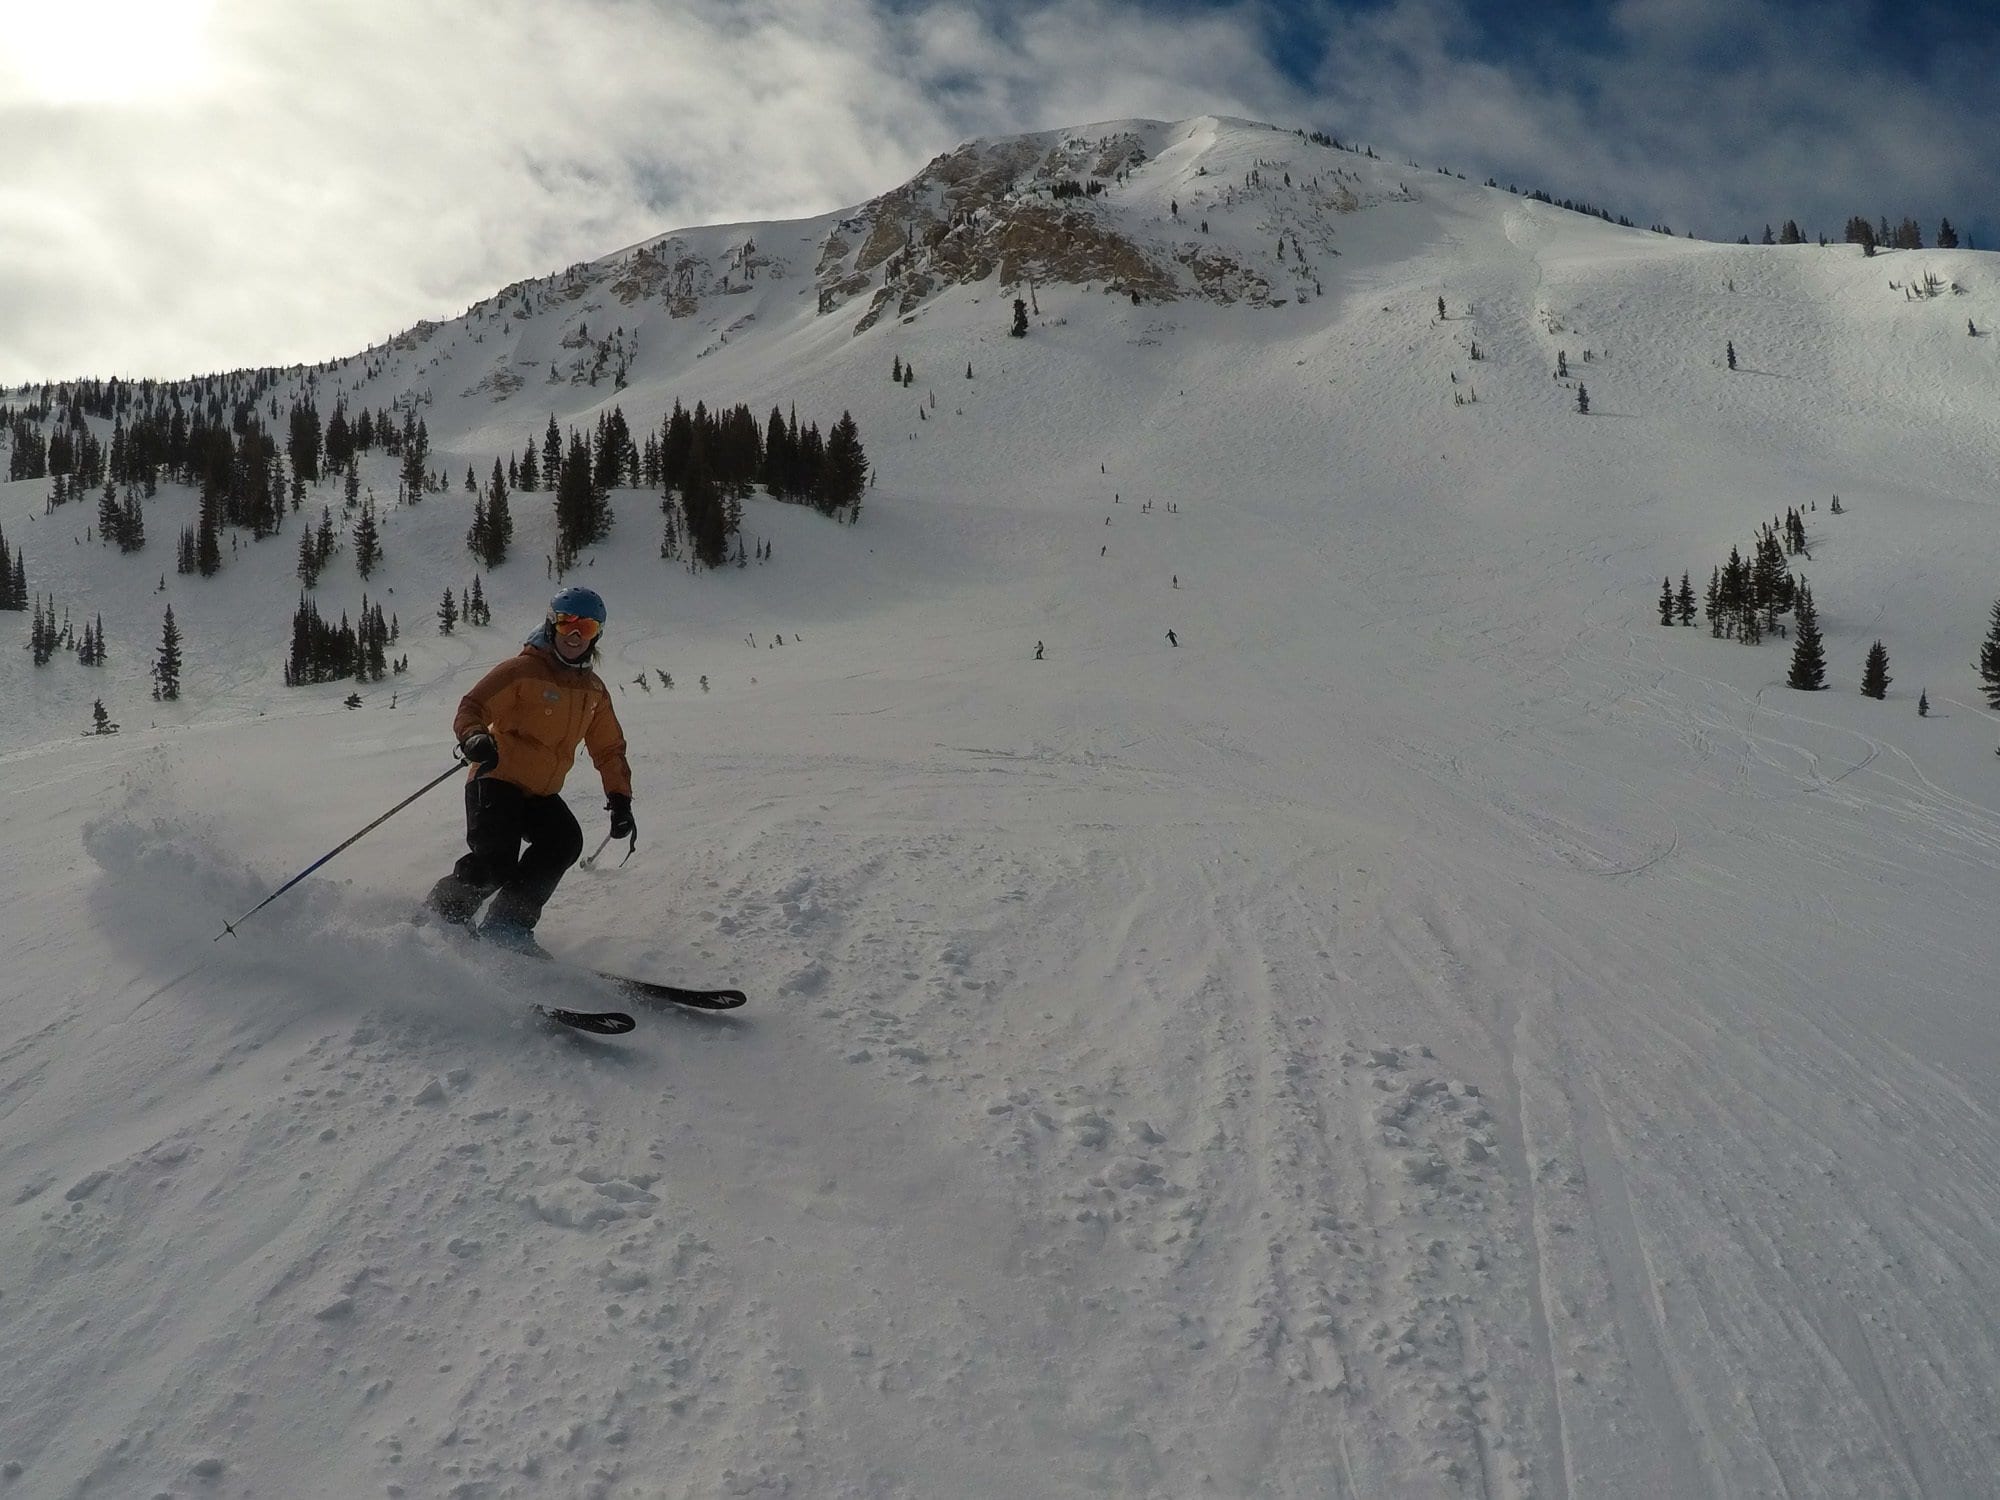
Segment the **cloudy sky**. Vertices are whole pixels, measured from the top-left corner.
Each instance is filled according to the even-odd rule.
[[[1211,111],[1327,130],[1395,156],[1589,201],[1636,220],[1728,239],[1787,219],[1836,237],[1849,213],[1916,217],[1930,237],[1941,215],[2000,249],[2000,136],[1992,103],[2000,57],[2000,5],[1988,0],[1018,0],[0,0],[0,382],[108,374],[165,376],[350,353],[426,317],[449,317],[501,286],[684,224],[811,215],[872,197],[964,138],[1133,116],[1175,119]]]

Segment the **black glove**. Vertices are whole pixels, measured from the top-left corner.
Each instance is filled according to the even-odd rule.
[[[606,807],[610,814],[610,835],[613,839],[636,838],[636,824],[632,812],[630,795],[609,793]]]
[[[459,748],[469,762],[483,774],[493,771],[501,761],[499,747],[491,734],[483,730],[478,730],[466,736],[460,743]]]

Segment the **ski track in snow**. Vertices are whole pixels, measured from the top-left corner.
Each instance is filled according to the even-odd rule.
[[[536,1027],[529,1005],[618,1006],[608,985],[449,941],[410,910],[458,850],[457,790],[444,786],[218,944],[220,925],[445,764],[455,695],[541,606],[547,517],[518,498],[519,557],[487,580],[500,630],[428,635],[427,602],[464,572],[457,495],[390,513],[383,588],[398,595],[412,670],[342,712],[346,685],[286,693],[270,641],[297,596],[287,557],[249,547],[216,582],[170,585],[191,646],[188,702],[140,706],[157,561],[44,545],[43,484],[0,485],[8,538],[64,602],[105,610],[115,657],[103,676],[6,653],[0,863],[0,1495],[598,1496],[1248,1495],[1569,1500],[1666,1495],[1958,1496],[1991,1490],[2000,1222],[1991,917],[2000,846],[1990,727],[1963,657],[1986,623],[1997,374],[1936,328],[1999,301],[1986,255],[1949,257],[1971,298],[1928,310],[1877,290],[1916,262],[1663,241],[1225,121],[1180,129],[1108,203],[1163,236],[1170,193],[1251,264],[1281,223],[1307,235],[1327,296],[1284,308],[1143,307],[1058,285],[1027,341],[999,332],[993,283],[958,289],[857,339],[782,281],[685,320],[645,306],[627,414],[683,396],[854,410],[884,476],[857,528],[753,499],[745,529],[776,540],[772,565],[690,579],[654,560],[655,497],[621,491],[619,530],[578,575],[611,598],[608,669],[634,749],[640,853],[567,878],[543,935],[609,969],[751,992],[741,1013],[652,1013],[616,1042]],[[1837,690],[1790,693],[1780,644],[1756,650],[1651,623],[1660,576],[1719,561],[1773,511],[1818,500],[1809,520]],[[613,399],[569,384],[501,409],[462,391],[499,355],[456,352],[449,329],[393,359],[370,401],[433,386],[432,436],[457,469]],[[1258,160],[1353,173],[1367,208],[1298,216],[1276,192],[1222,196]],[[891,353],[952,376],[978,364],[916,436]],[[1897,653],[1891,703],[1860,700],[1844,679],[1878,633]],[[589,301],[557,304],[508,333],[537,364]],[[118,697],[119,738],[76,738],[96,694]],[[600,800],[583,766],[569,796],[594,844]]]

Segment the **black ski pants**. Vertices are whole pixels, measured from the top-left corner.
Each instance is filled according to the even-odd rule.
[[[532,929],[544,905],[582,852],[583,836],[577,820],[559,795],[535,795],[508,781],[485,775],[466,782],[468,853],[455,864],[456,877],[483,897],[497,890],[501,893],[488,917]]]

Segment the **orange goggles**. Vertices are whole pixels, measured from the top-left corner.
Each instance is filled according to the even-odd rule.
[[[602,631],[602,623],[587,616],[558,612],[551,614],[550,621],[557,636],[580,635],[585,642],[594,641]]]

